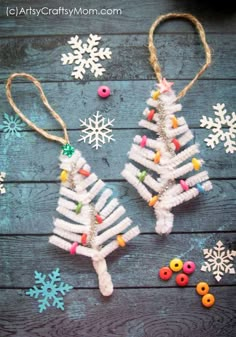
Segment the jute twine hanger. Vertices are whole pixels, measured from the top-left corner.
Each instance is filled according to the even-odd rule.
[[[185,96],[187,92],[204,72],[208,68],[211,63],[211,50],[206,40],[205,32],[203,27],[199,21],[193,15],[186,13],[171,13],[164,15],[160,16],[155,20],[150,28],[149,33],[148,42],[148,46],[150,54],[150,58],[149,59],[157,78],[160,83],[163,77],[161,71],[161,67],[158,60],[157,52],[156,48],[154,44],[153,37],[154,32],[158,25],[162,22],[170,19],[181,18],[191,21],[196,28],[198,32],[205,51],[205,63],[200,69],[193,79],[181,90],[177,96],[177,100]]]
[[[67,131],[67,127],[64,121],[63,120],[55,111],[50,105],[45,95],[41,85],[39,81],[36,78],[29,74],[25,73],[14,73],[8,78],[6,86],[6,95],[10,104],[13,109],[20,117],[25,123],[37,132],[47,139],[61,143],[63,145],[70,144],[69,139]],[[59,137],[55,135],[53,135],[38,127],[30,120],[26,117],[16,105],[12,97],[11,89],[12,83],[13,80],[18,77],[22,77],[32,81],[38,90],[43,103],[49,111],[50,113],[62,127],[64,135],[64,137]]]

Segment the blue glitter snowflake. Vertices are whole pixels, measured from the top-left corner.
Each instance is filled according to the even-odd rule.
[[[9,115],[6,113],[4,113],[4,118],[3,123],[4,124],[0,125],[0,130],[2,130],[5,134],[5,139],[8,139],[9,137],[14,135],[20,138],[21,137],[21,133],[20,132],[25,125],[17,115]]]
[[[48,275],[48,281],[46,275],[42,273],[35,271],[35,283],[34,287],[28,290],[26,294],[38,300],[39,305],[38,305],[40,314],[41,313],[48,308],[47,307],[53,306],[59,309],[64,310],[64,304],[63,297],[57,296],[60,294],[64,296],[66,292],[69,292],[73,287],[61,281],[60,271],[58,267]],[[39,285],[38,287],[35,285]]]

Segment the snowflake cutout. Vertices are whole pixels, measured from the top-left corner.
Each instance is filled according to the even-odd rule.
[[[95,148],[96,150],[100,147],[106,142],[115,141],[114,137],[113,139],[112,129],[109,128],[114,125],[113,124],[114,119],[112,120],[106,120],[103,116],[99,114],[98,110],[97,113],[93,115],[94,119],[93,120],[90,116],[87,122],[87,120],[80,120],[81,124],[81,127],[85,127],[85,129],[81,131],[86,135],[79,137],[81,138],[77,140],[86,142],[86,140],[88,140],[88,144],[93,144],[92,148]]]
[[[6,113],[4,113],[4,118],[3,123],[4,124],[0,125],[0,130],[2,130],[5,134],[5,139],[7,139],[11,136],[15,136],[14,135],[20,138],[21,137],[21,133],[20,132],[25,125],[17,115],[9,115]]]
[[[216,117],[214,120],[211,117],[207,118],[206,116],[202,116],[201,122],[200,126],[208,129],[212,129],[212,133],[206,138],[204,140],[208,146],[209,146],[213,149],[220,141],[224,141],[224,145],[226,153],[234,153],[236,150],[235,134],[236,132],[236,115],[234,111],[232,114],[226,116],[227,112],[225,108],[225,104],[219,104],[219,103],[212,107],[214,108]],[[227,129],[223,129],[224,126]]]
[[[0,172],[0,194],[2,194],[6,193],[6,190],[3,184],[4,180],[6,176],[6,173],[4,172]]]
[[[73,287],[61,281],[60,271],[58,267],[48,275],[48,281],[46,275],[42,273],[35,271],[35,283],[34,287],[28,290],[26,294],[38,300],[39,305],[38,306],[40,314],[49,307],[53,306],[59,309],[64,310],[64,304],[63,297],[57,295],[61,294],[64,296],[66,292],[69,292]],[[42,298],[38,299],[41,295]],[[38,287],[35,285],[39,285]]]
[[[233,263],[231,263],[236,255],[236,251],[232,250],[233,251],[227,250],[226,250],[222,242],[218,241],[216,245],[213,249],[204,249],[203,252],[204,256],[207,261],[203,262],[206,264],[201,267],[201,271],[206,272],[206,271],[211,272],[211,270],[213,274],[218,282],[220,281],[224,273],[235,274],[235,268],[233,267]]]
[[[98,61],[106,59],[110,59],[112,53],[109,48],[102,48],[98,49],[97,46],[102,37],[96,35],[90,34],[88,39],[87,39],[86,43],[82,44],[82,40],[80,40],[78,35],[72,37],[68,42],[72,49],[73,49],[73,53],[63,54],[61,60],[63,65],[70,64],[75,64],[75,65],[71,74],[73,76],[77,79],[81,79],[82,81],[84,75],[86,71],[85,69],[89,69],[94,75],[96,77],[100,76],[106,71]]]

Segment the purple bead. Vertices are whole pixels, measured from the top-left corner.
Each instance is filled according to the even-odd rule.
[[[186,261],[183,266],[183,272],[186,274],[191,274],[195,271],[196,267],[195,263],[192,261]]]
[[[106,98],[110,96],[110,88],[106,86],[101,86],[97,89],[99,90],[97,91],[99,96],[102,98]]]

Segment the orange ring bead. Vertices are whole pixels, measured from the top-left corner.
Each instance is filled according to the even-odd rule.
[[[157,151],[154,157],[154,159],[153,159],[155,164],[158,164],[160,161],[161,156],[161,152],[159,151]]]
[[[202,302],[203,306],[209,308],[213,306],[215,302],[215,298],[214,295],[213,295],[209,293],[205,295],[202,298]]]
[[[196,290],[198,294],[202,296],[207,294],[209,291],[209,285],[205,282],[199,282],[196,287]]]
[[[178,120],[174,115],[172,118],[172,128],[177,128],[179,126],[178,121]]]
[[[126,243],[122,236],[123,235],[117,235],[116,240],[117,238],[118,245],[123,248],[124,247],[126,246]]]
[[[158,200],[158,196],[156,195],[157,196],[153,196],[150,200],[148,204],[150,207],[154,206]]]

